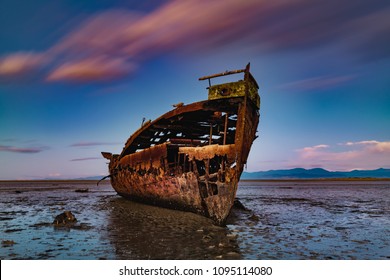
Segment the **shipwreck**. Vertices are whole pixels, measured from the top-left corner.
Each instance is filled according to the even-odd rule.
[[[119,195],[140,202],[173,209],[193,212],[211,218],[217,225],[224,225],[234,203],[240,177],[246,163],[253,142],[257,137],[256,133],[259,119],[260,98],[258,92],[258,84],[250,72],[249,63],[245,69],[230,71],[199,78],[199,80],[209,80],[208,99],[186,105],[179,103],[171,110],[153,121],[143,122],[141,127],[127,140],[121,154],[102,152],[103,157],[109,160],[109,175],[112,186]],[[234,82],[212,85],[210,80],[217,77],[242,73],[244,78]]]

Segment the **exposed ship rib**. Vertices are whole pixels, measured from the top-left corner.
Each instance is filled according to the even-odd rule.
[[[141,202],[180,210],[191,211],[213,219],[216,224],[223,225],[229,214],[235,198],[239,180],[253,141],[256,137],[256,131],[259,120],[259,110],[260,102],[257,83],[249,72],[249,64],[246,69],[231,71],[204,77],[200,79],[209,79],[224,75],[244,73],[244,80],[209,87],[209,99],[185,105],[180,103],[175,108],[153,121],[143,122],[142,127],[129,137],[120,155],[113,155],[109,153],[103,153],[104,157],[110,160],[109,167],[111,183],[116,192],[125,197]]]

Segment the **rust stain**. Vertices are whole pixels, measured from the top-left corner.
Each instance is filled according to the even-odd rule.
[[[128,139],[120,156],[105,152],[101,154],[109,161],[111,184],[120,195],[143,202],[176,209],[191,211],[209,217],[214,220],[216,224],[224,224],[234,202],[240,176],[247,159],[253,141],[256,137],[256,131],[259,120],[260,99],[257,91],[258,87],[257,83],[249,72],[249,65],[245,69],[226,72],[200,78],[202,80],[230,74],[244,73],[244,80],[226,84],[209,86],[209,99],[186,105],[180,103],[173,105],[176,108],[153,121],[143,122],[141,127]]]
[[[180,147],[179,149],[179,153],[182,154],[186,154],[189,158],[189,160],[194,160],[194,159],[198,160],[211,159],[215,157],[216,156],[226,156],[230,159],[235,158],[236,156],[235,144],[227,145],[223,145],[213,144],[215,145],[211,145],[200,147]]]

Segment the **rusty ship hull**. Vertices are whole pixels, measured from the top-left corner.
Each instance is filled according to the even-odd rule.
[[[250,73],[248,65],[245,69],[232,71],[201,78],[203,80],[229,74],[244,73],[244,80],[232,83],[210,86],[208,100],[201,101],[186,105],[178,104],[174,110],[168,112],[155,120],[144,123],[127,141],[120,155],[103,152],[103,156],[109,160],[109,168],[111,184],[119,195],[140,202],[179,210],[190,211],[211,218],[217,225],[223,225],[226,221],[234,202],[240,177],[249,154],[252,143],[256,137],[259,115],[260,99],[258,93],[258,85]]]

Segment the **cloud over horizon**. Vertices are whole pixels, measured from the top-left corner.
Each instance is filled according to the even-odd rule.
[[[84,158],[77,158],[69,160],[71,161],[82,161],[95,160],[99,160],[104,158],[102,157],[86,157]]]
[[[232,0],[216,1],[194,0],[172,0],[166,2],[152,11],[145,13],[122,9],[109,10],[92,15],[74,29],[63,35],[61,39],[45,51],[38,54],[24,51],[3,55],[0,61],[0,77],[16,76],[48,68],[41,79],[50,82],[62,81],[83,83],[88,82],[114,80],[134,73],[142,63],[156,56],[177,52],[194,53],[219,50],[233,44],[241,44],[249,49],[254,49],[260,52],[270,52],[323,47],[327,44],[335,45],[346,50],[349,54],[366,59],[389,57],[390,40],[387,35],[390,25],[388,18],[390,6],[382,1],[369,1],[357,0],[352,3],[346,0],[315,2],[307,0],[290,0],[264,1],[254,0],[240,1]],[[312,84],[327,85],[344,81],[331,77],[324,81],[306,81],[303,86]]]
[[[338,150],[331,146],[322,144],[310,147],[305,147],[297,150],[298,158],[294,164],[301,167],[322,167],[331,170],[338,167],[341,170],[365,169],[376,168],[390,168],[390,141],[382,141],[370,140],[368,141],[350,142],[342,143],[337,146],[343,150]]]
[[[73,147],[89,147],[94,146],[111,145],[115,145],[119,143],[107,142],[94,142],[82,141],[84,142],[79,142],[73,143],[68,146]]]
[[[47,147],[43,147],[45,146],[39,147],[25,147],[27,148],[13,146],[1,145],[0,146],[0,152],[8,152],[19,153],[30,154],[39,153],[50,148]]]

